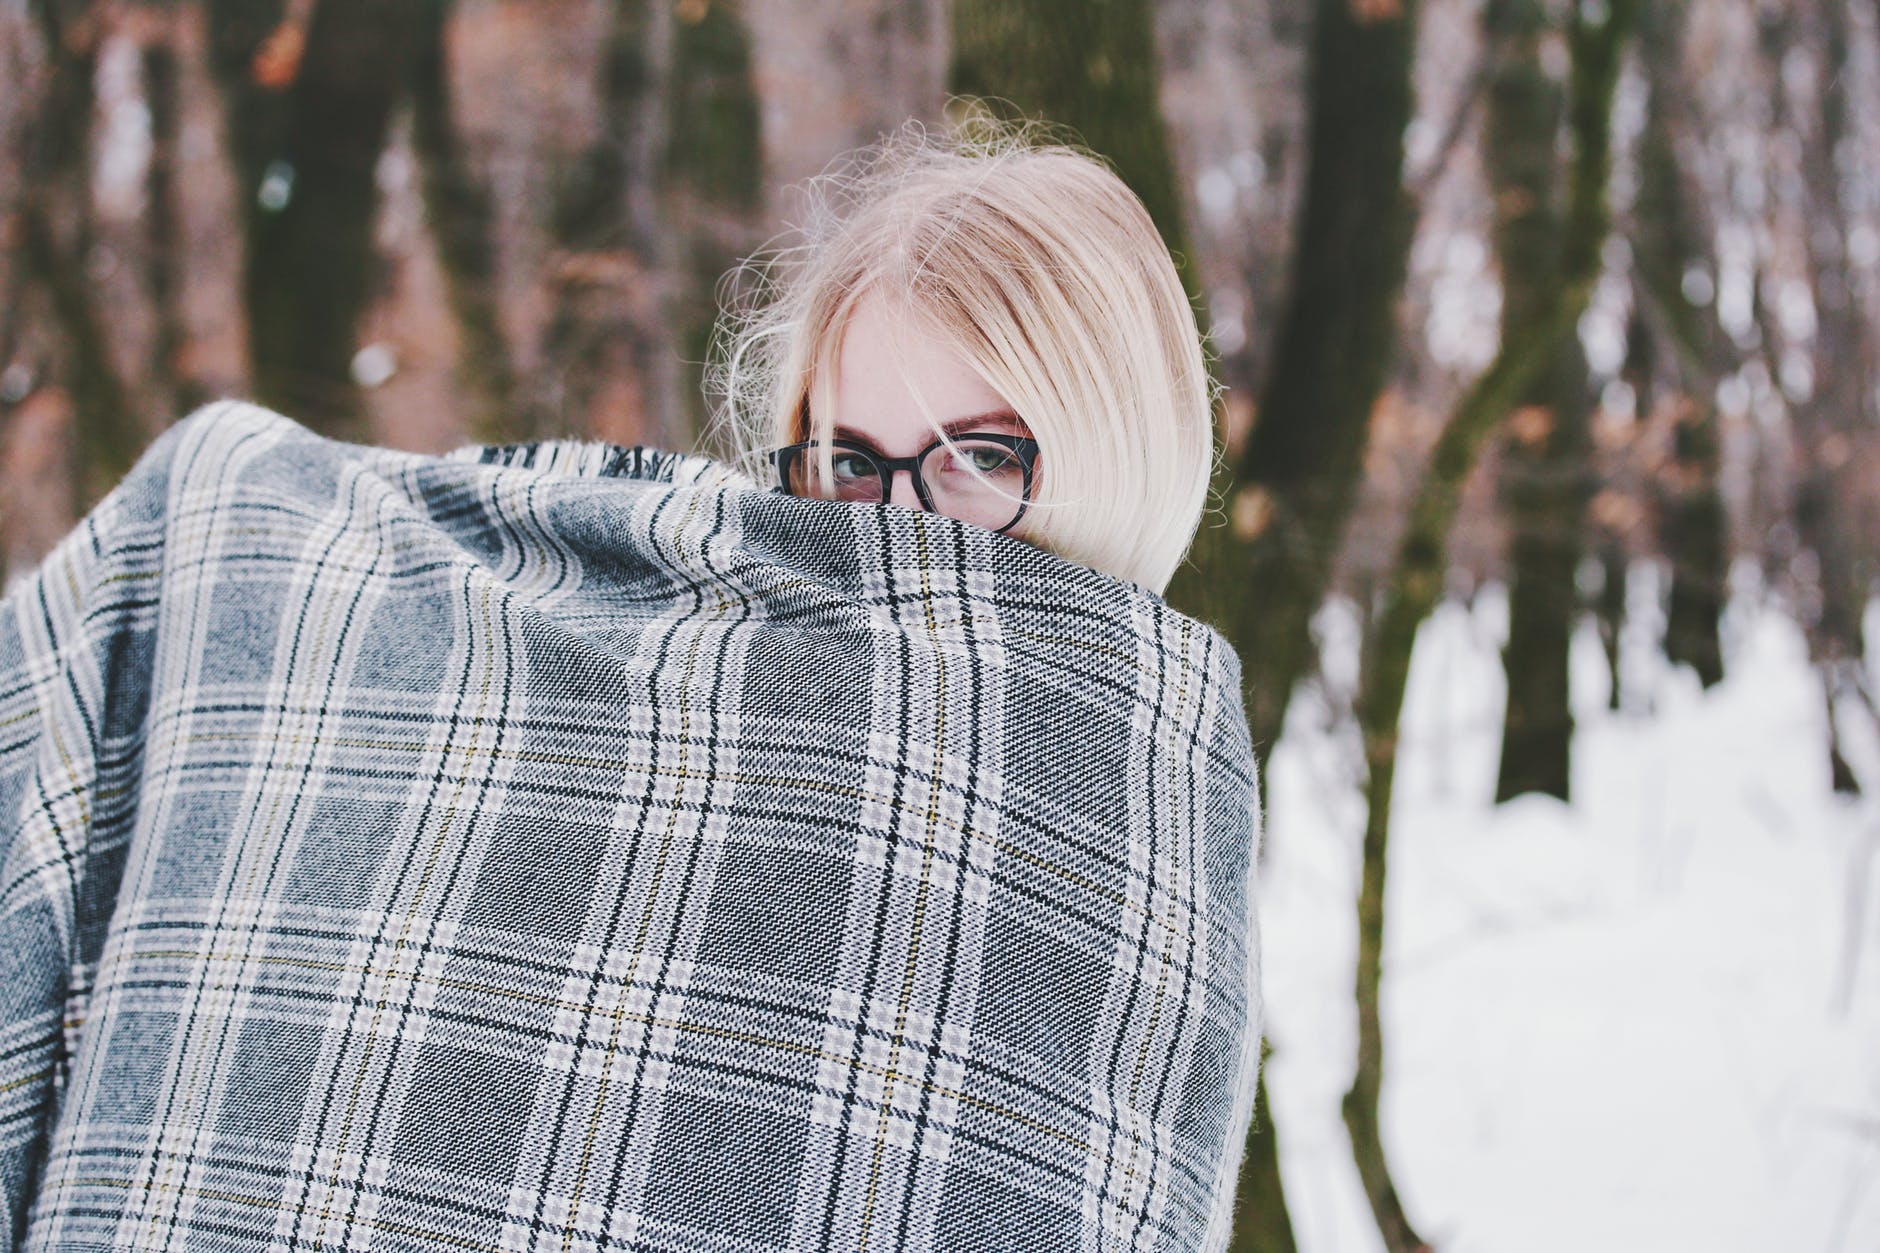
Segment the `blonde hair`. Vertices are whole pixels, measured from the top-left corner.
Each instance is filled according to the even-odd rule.
[[[808,184],[810,215],[800,243],[759,254],[731,276],[727,309],[716,336],[708,382],[719,398],[713,429],[747,473],[768,482],[767,449],[780,443],[830,439],[836,360],[849,317],[865,296],[877,293],[912,315],[1008,402],[1039,444],[1038,476],[1024,538],[1079,563],[1161,593],[1188,550],[1204,505],[1212,462],[1212,389],[1196,319],[1171,257],[1141,202],[1109,167],[1080,148],[1039,141],[1039,131],[978,117],[938,140],[913,123]]]

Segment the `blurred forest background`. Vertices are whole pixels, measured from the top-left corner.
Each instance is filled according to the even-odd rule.
[[[1590,616],[1616,663],[1631,568],[1660,567],[1665,651],[1711,685],[1723,676],[1717,622],[1734,572],[1753,571],[1803,626],[1830,728],[1876,717],[1861,628],[1880,550],[1880,19],[1875,0],[550,0],[6,0],[0,15],[0,542],[10,575],[31,567],[167,424],[208,398],[247,394],[327,433],[419,450],[562,435],[691,447],[707,416],[700,385],[720,276],[792,219],[792,185],[910,117],[936,125],[969,106],[1043,117],[1076,130],[1139,190],[1183,264],[1226,389],[1217,506],[1171,599],[1219,624],[1243,653],[1255,743],[1269,753],[1294,685],[1315,680],[1314,611],[1333,593],[1362,607],[1365,661],[1352,698],[1369,775],[1356,980],[1359,1059],[1344,1118],[1378,1229],[1394,1252],[1424,1247],[1398,1202],[1377,1130],[1383,884],[1396,730],[1414,630],[1438,603],[1493,582],[1510,590],[1499,797],[1569,791],[1568,635]],[[1270,1125],[1263,1116],[1243,1173],[1236,1249],[1293,1248]],[[1864,781],[1830,737],[1834,788],[1854,793]]]

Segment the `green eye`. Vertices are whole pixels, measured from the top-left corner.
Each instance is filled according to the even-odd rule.
[[[874,476],[873,467],[865,458],[852,454],[838,452],[833,455],[831,460],[832,472],[838,480],[847,480]]]
[[[982,476],[986,477],[1007,478],[1019,475],[1022,471],[1022,463],[1013,451],[1001,445],[958,443],[938,464],[942,473],[968,479]]]

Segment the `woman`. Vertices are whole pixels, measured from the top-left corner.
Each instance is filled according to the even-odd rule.
[[[987,154],[922,149],[876,181],[725,358],[732,412],[758,415],[792,496],[703,458],[560,440],[423,457],[329,441],[253,405],[215,405],[175,425],[0,609],[0,1199],[19,1247],[770,1250],[1223,1249],[1258,1062],[1257,797],[1232,651],[1158,595],[1193,528],[1208,459],[1200,349],[1167,256],[1132,197],[1088,158],[1004,147]]]
[[[1194,315],[1168,252],[1140,200],[1103,163],[1070,147],[1033,145],[1023,134],[981,124],[965,143],[940,144],[913,127],[871,153],[858,172],[824,177],[804,245],[776,256],[761,309],[731,327],[719,376],[738,458],[754,478],[763,475],[761,447],[773,441],[786,489],[797,495],[880,500],[943,511],[1027,539],[1072,561],[1161,592],[1185,553],[1203,508],[1211,464],[1211,390]],[[939,493],[970,491],[972,504],[920,499],[927,479]],[[917,454],[921,465],[882,474],[881,458]]]

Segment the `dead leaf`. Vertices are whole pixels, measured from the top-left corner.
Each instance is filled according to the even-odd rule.
[[[1509,432],[1516,441],[1528,448],[1536,448],[1545,442],[1554,427],[1555,415],[1550,406],[1530,405],[1516,409],[1508,420]]]
[[[1270,494],[1262,487],[1255,485],[1243,488],[1234,494],[1230,516],[1231,526],[1237,538],[1244,542],[1250,542],[1259,536],[1271,521],[1273,506]]]
[[[269,34],[255,54],[251,64],[251,77],[257,86],[270,90],[284,90],[294,84],[305,49],[305,32],[296,22],[284,21]]]
[[[1361,25],[1401,18],[1403,13],[1401,0],[1350,0],[1350,8],[1355,21]]]
[[[1613,533],[1622,534],[1630,532],[1644,520],[1644,508],[1633,496],[1616,489],[1609,488],[1599,491],[1589,504],[1589,514],[1595,523]]]
[[[1826,436],[1821,442],[1818,452],[1818,461],[1823,468],[1831,471],[1838,470],[1847,463],[1851,455],[1851,445],[1847,436],[1839,432],[1835,432]]]

